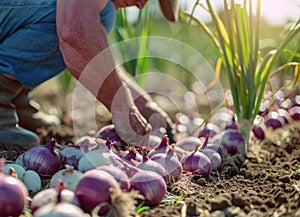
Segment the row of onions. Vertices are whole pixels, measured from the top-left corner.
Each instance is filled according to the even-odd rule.
[[[100,216],[104,215],[117,216],[126,216],[135,210],[136,204],[143,204],[151,207],[159,205],[166,194],[168,185],[177,181],[182,177],[183,173],[189,173],[196,177],[208,178],[212,171],[220,171],[224,159],[239,154],[245,142],[244,137],[239,133],[234,114],[231,110],[224,108],[213,115],[222,115],[218,118],[210,118],[216,122],[208,122],[199,129],[197,127],[204,120],[198,117],[191,118],[183,114],[178,114],[176,124],[176,131],[177,141],[174,145],[169,143],[169,139],[166,135],[161,137],[151,134],[148,146],[142,147],[124,146],[123,142],[117,135],[113,125],[104,126],[97,134],[83,136],[74,144],[63,146],[56,143],[55,139],[51,139],[47,145],[41,145],[33,147],[18,157],[14,164],[5,164],[4,158],[0,162],[0,209],[1,217],[11,216],[18,217],[27,206],[34,217]],[[263,125],[274,128],[268,115],[272,112],[277,112],[285,106],[290,116],[288,124],[291,120],[299,120],[300,97],[295,97],[286,107],[286,100],[274,101],[272,109],[262,111],[260,115],[264,120]],[[50,184],[43,190],[41,184],[42,179],[50,179]],[[255,127],[261,127],[261,125],[254,125],[253,134],[263,140],[262,134],[257,133]],[[32,196],[29,201],[28,195]]]

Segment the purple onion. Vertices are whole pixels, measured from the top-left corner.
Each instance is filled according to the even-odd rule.
[[[264,140],[265,138],[265,131],[261,125],[253,125],[252,130],[253,133],[256,138],[260,140]]]
[[[66,190],[63,182],[60,182],[60,185],[55,188],[51,188],[45,189],[35,194],[30,205],[31,212],[34,213],[39,209],[50,204],[56,205],[57,204],[63,202],[65,202],[73,204],[79,207],[80,205],[79,199],[78,199],[73,191],[67,189]]]
[[[113,142],[115,146],[122,146],[123,141],[122,140],[118,135],[113,124],[111,124],[106,126],[105,126],[100,129],[96,135],[97,138],[100,138],[105,140],[109,140]]]
[[[279,116],[283,118],[284,124],[289,124],[292,120],[292,118],[288,111],[286,109],[282,109],[280,108],[275,111],[277,112]]]
[[[160,144],[149,152],[148,155],[150,158],[154,155],[160,153],[167,153],[169,149],[169,139],[167,135],[166,135],[162,137]]]
[[[34,217],[54,217],[52,216],[59,217],[82,217],[85,215],[84,213],[79,207],[67,202],[61,202],[63,203],[55,204],[49,204],[43,207],[36,211]]]
[[[3,172],[3,167],[6,161],[2,158],[0,158],[0,211],[0,215],[3,216],[9,216],[16,217],[20,216],[23,210],[27,203],[28,192],[25,185],[18,179],[17,178],[10,175],[5,175]]]
[[[222,162],[222,158],[220,154],[216,151],[208,148],[203,148],[205,149],[201,149],[201,152],[206,155],[209,159],[211,163],[212,170],[217,169],[221,166]]]
[[[244,137],[236,130],[228,129],[230,130],[227,130],[223,131],[223,134],[221,143],[226,150],[229,154],[234,155],[237,151],[239,146],[243,145],[246,142]]]
[[[220,133],[220,130],[218,126],[212,123],[208,123],[208,121],[204,126],[199,132],[198,134],[198,138],[205,137],[209,136],[210,138],[215,136],[216,134]]]
[[[279,116],[279,114],[275,111],[271,111],[267,113],[264,117],[264,123],[267,128],[270,128],[275,129],[283,127],[283,126],[285,122],[283,118],[284,117]]]
[[[227,125],[226,123],[225,130],[229,129],[238,130],[238,126],[234,116],[233,115],[231,122],[230,121]]]
[[[81,150],[80,146],[76,145],[69,145],[64,147],[58,152],[60,157],[61,161],[63,167],[67,167],[65,166],[68,165],[73,166],[77,171],[78,167],[78,163],[82,156],[83,156],[84,152]]]
[[[202,145],[204,141],[203,137],[201,138],[190,136],[185,138],[184,138],[180,140],[176,143],[176,147],[177,146],[181,148],[186,151],[191,151],[195,150],[197,144],[198,144]]]
[[[208,177],[212,169],[212,166],[210,160],[205,154],[198,151],[199,146],[197,146],[195,150],[192,152],[183,157],[181,161],[182,165],[184,171],[192,172],[193,174],[198,175],[205,178]]]
[[[295,106],[291,107],[288,111],[290,115],[293,120],[298,121],[300,120],[300,104],[299,106]]]
[[[110,195],[112,190],[121,191],[118,182],[111,175],[106,172],[96,169],[92,169],[94,170],[87,171],[81,178],[76,188],[75,193],[79,200],[82,208],[85,212],[91,212],[95,207],[99,205],[103,205],[99,212],[103,215],[108,211],[109,207],[104,205],[107,203],[110,203]]]
[[[105,165],[95,168],[98,170],[100,170],[106,172],[115,178],[120,184],[121,189],[125,191],[129,191],[130,189],[130,183],[129,178],[125,172],[121,169],[117,167],[112,164],[107,164],[109,165]]]
[[[143,199],[138,199],[138,202],[150,206],[154,206],[159,205],[164,196],[165,196],[167,189],[166,183],[162,176],[155,172],[149,171],[145,171],[125,163],[124,164],[124,170],[126,170],[129,175],[130,181],[131,189],[137,190],[143,197]]]
[[[296,95],[291,101],[291,107],[298,106],[300,106],[300,95]]]
[[[149,138],[149,142],[148,146],[151,148],[155,148],[156,147],[160,144],[161,140],[161,138],[157,136],[153,135],[150,135]]]
[[[155,172],[162,176],[165,180],[166,182],[167,180],[167,172],[165,168],[160,164],[159,163],[152,160],[147,156],[146,151],[144,148],[142,151],[143,160],[137,165],[137,169],[138,168],[142,170]]]
[[[119,157],[123,160],[124,160],[129,163],[133,165],[136,163],[141,162],[142,160],[142,155],[137,152],[135,148],[135,147],[130,146],[126,151],[122,151],[119,153]]]
[[[61,163],[60,158],[57,152],[54,150],[56,146],[56,140],[52,138],[48,144],[44,145],[34,146],[25,152],[23,160],[24,165],[28,170],[32,170],[36,171],[39,175],[44,176],[50,176],[54,174],[58,171],[59,171],[61,167]]]
[[[168,175],[167,182],[174,181],[178,180],[180,177],[182,173],[182,166],[176,155],[174,151],[175,147],[174,146],[166,153],[158,153],[152,156],[150,159],[162,165],[166,170]]]

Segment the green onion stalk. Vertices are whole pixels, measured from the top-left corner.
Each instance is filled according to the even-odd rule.
[[[239,4],[232,0],[223,0],[224,8],[222,19],[217,15],[213,8],[210,0],[206,0],[206,6],[198,0],[195,4],[194,9],[198,6],[206,10],[210,15],[212,19],[212,25],[208,25],[193,16],[194,10],[190,14],[186,13],[182,13],[182,17],[188,18],[190,23],[194,23],[200,27],[210,38],[218,50],[219,60],[224,68],[228,79],[234,105],[234,110],[238,119],[240,133],[246,138],[245,151],[249,148],[249,138],[253,123],[259,111],[269,79],[272,74],[276,62],[279,56],[283,53],[286,46],[300,31],[300,18],[289,30],[285,37],[280,43],[276,49],[270,51],[262,58],[259,47],[260,23],[260,13],[261,5],[260,0],[256,1],[255,7],[252,0],[244,0],[243,4]],[[295,64],[284,64],[287,66],[291,66],[299,69],[299,63]],[[278,69],[274,71],[278,74]],[[287,67],[281,67],[282,70]]]

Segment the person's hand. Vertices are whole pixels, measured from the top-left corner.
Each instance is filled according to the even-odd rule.
[[[128,89],[126,88],[128,92],[125,97],[121,92],[115,96],[111,111],[112,115],[112,122],[115,126],[115,129],[118,135],[122,140],[128,144],[136,146],[148,146],[150,131],[151,133],[151,126],[139,111],[135,104],[133,103]]]
[[[172,121],[165,111],[158,106],[158,104],[153,101],[150,101],[142,105],[138,106],[143,116],[147,119],[150,124],[152,128],[152,130],[151,134],[161,137],[166,134],[168,135],[170,143],[174,143],[175,141],[173,126],[173,122]]]

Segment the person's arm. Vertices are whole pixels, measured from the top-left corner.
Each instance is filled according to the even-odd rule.
[[[105,7],[107,1],[99,0],[57,0],[57,31],[59,38],[59,45],[66,65],[72,75],[76,78],[101,102],[111,111],[113,122],[119,135],[124,141],[138,145],[145,144],[147,139],[144,135],[148,135],[151,129],[149,125],[136,108],[127,89],[119,78],[115,70],[114,60],[110,51],[105,30],[101,23],[99,15],[100,11]]]

